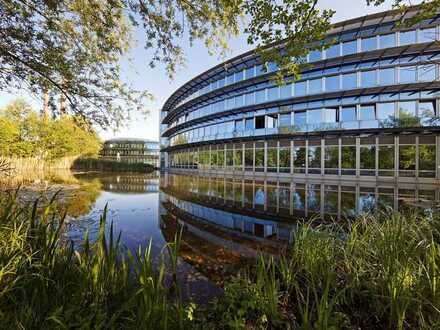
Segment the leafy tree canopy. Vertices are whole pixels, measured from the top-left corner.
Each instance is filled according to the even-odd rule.
[[[73,117],[66,115],[55,119],[39,116],[24,100],[18,99],[9,104],[4,108],[0,110],[0,155],[4,157],[38,157],[49,161],[68,156],[87,155],[96,155],[99,151],[101,147],[101,142],[95,132]]]
[[[228,47],[228,37],[242,31],[247,34],[249,43],[255,45],[263,61],[273,60],[281,70],[278,78],[288,75],[298,76],[302,59],[310,49],[305,46],[314,40],[321,39],[329,27],[333,11],[317,9],[318,0],[90,0],[0,0],[0,91],[25,88],[39,95],[48,91],[61,96],[67,103],[71,112],[103,127],[116,126],[124,121],[132,110],[144,110],[144,100],[152,95],[144,91],[137,91],[121,79],[120,58],[133,46],[132,31],[139,28],[144,31],[144,46],[152,52],[148,61],[151,67],[162,62],[171,78],[185,59],[182,46],[183,42],[191,43],[196,40],[203,40],[209,50],[224,53]],[[424,0],[422,15],[431,15],[439,6],[440,0]],[[410,0],[389,0],[392,6],[404,9]],[[366,0],[368,4],[379,5],[386,0]],[[274,44],[279,46],[267,47]]]

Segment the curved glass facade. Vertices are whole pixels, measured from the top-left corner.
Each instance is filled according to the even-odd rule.
[[[277,86],[271,78],[278,68],[269,62],[265,71],[253,52],[246,53],[211,69],[195,78],[177,90],[164,104],[161,117],[161,148],[164,167],[259,174],[311,176],[324,175],[366,177],[439,178],[438,133],[440,127],[439,110],[440,87],[438,62],[440,54],[438,18],[424,21],[414,28],[404,30],[394,22],[398,17],[395,12],[384,12],[336,24],[327,36],[337,42],[329,48],[310,53],[300,80],[293,81],[287,76],[285,85]]]

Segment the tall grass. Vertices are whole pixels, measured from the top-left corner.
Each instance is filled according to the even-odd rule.
[[[214,324],[224,323],[237,327],[264,328],[334,329],[440,329],[440,296],[438,284],[440,273],[440,224],[437,216],[414,213],[404,215],[399,213],[383,213],[385,214],[364,216],[345,224],[317,225],[312,222],[305,223],[295,235],[294,243],[283,256],[276,261],[259,259],[253,272],[246,272],[225,287],[225,298],[218,301],[205,321]]]
[[[77,251],[62,238],[65,216],[57,216],[53,202],[43,209],[37,209],[38,201],[25,207],[18,205],[13,195],[1,201],[0,214],[0,323],[2,328],[143,328],[148,327],[160,329],[186,327],[186,313],[181,302],[169,299],[169,289],[165,282],[166,270],[163,261],[157,269],[152,266],[151,246],[134,254],[123,251],[120,241],[120,236],[114,237],[112,225],[106,227],[106,211],[101,218],[98,239],[92,243],[86,238],[81,250]]]
[[[54,201],[43,209],[37,208],[38,202],[22,207],[16,202],[15,195],[0,200],[0,324],[2,328],[67,328],[240,329],[247,328],[314,329],[440,329],[440,225],[438,216],[415,213],[407,214],[391,213],[364,216],[347,223],[317,224],[313,221],[303,223],[295,234],[294,243],[280,256],[259,256],[253,268],[244,270],[225,285],[224,294],[210,306],[202,308],[182,301],[176,275],[183,232],[178,233],[163,251],[159,267],[153,265],[151,243],[146,249],[131,253],[122,248],[119,234],[115,237],[112,225],[106,226],[106,210],[101,218],[98,239],[93,243],[86,237],[80,250],[76,250],[63,238],[64,216],[57,214]],[[165,265],[165,252],[168,258],[169,267]]]

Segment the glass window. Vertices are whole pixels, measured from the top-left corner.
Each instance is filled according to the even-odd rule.
[[[386,171],[382,173],[381,174],[381,170],[393,170],[395,165],[394,164],[394,145],[380,145],[379,148],[379,175],[388,173]]]
[[[415,117],[416,115],[416,102],[414,101],[409,101],[407,102],[399,102],[399,118],[406,117],[406,116]]]
[[[326,123],[336,123],[337,121],[337,116],[338,108],[327,108],[323,109],[323,122]]]
[[[231,98],[230,98],[226,100],[227,102],[227,109],[231,109],[235,107],[235,98],[233,97]]]
[[[292,96],[292,84],[285,84],[280,87],[280,98],[288,98]]]
[[[334,169],[336,169],[340,167],[338,165],[339,161],[339,150],[338,146],[325,146],[324,151],[325,162],[324,164],[325,168]]]
[[[306,112],[304,111],[300,111],[298,112],[294,112],[294,125],[301,126],[306,124]]]
[[[396,40],[395,33],[390,33],[392,34],[380,35],[379,38],[379,48],[382,49],[386,48],[395,47],[396,45]]]
[[[352,40],[354,41],[343,42],[342,45],[342,54],[343,56],[353,54],[357,52],[357,40]]]
[[[362,105],[360,108],[360,120],[374,120],[376,119],[375,110],[375,105]]]
[[[322,91],[322,79],[320,78],[318,79],[309,80],[309,94],[314,94],[323,92]]]
[[[355,169],[356,167],[356,147],[354,146],[342,146],[341,151],[341,168],[344,169]],[[348,174],[352,174],[354,173],[342,171],[342,174],[346,173]]]
[[[279,119],[279,126],[282,127],[291,126],[291,113],[282,113],[284,114],[280,114]]]
[[[276,171],[277,165],[277,160],[278,156],[277,153],[278,153],[276,148],[268,148],[267,151],[267,165],[268,171]]]
[[[435,167],[436,157],[435,153],[436,149],[435,145],[428,145],[420,144],[419,147],[419,172],[419,176],[426,177],[434,177],[435,175]]]
[[[262,90],[258,90],[260,91],[255,92],[255,103],[261,103],[266,101],[266,90],[264,89]]]
[[[243,120],[236,120],[235,123],[235,131],[243,131]]]
[[[280,172],[289,172],[290,170],[290,148],[280,148],[279,153],[279,162]]]
[[[425,81],[427,82],[436,80],[436,71],[437,67],[435,64],[431,64],[429,65],[423,65],[418,67],[418,80],[421,81]]]
[[[362,71],[361,74],[361,87],[372,87],[376,85],[376,70],[371,70],[369,71]]]
[[[308,165],[309,169],[312,168],[316,168],[320,169],[321,167],[321,147],[317,146],[312,146],[308,148]],[[312,172],[315,173],[317,172]]]
[[[261,129],[265,128],[265,116],[258,116],[256,117],[255,118],[255,128],[257,129]]]
[[[376,147],[373,145],[362,145],[364,146],[360,146],[360,169],[374,169],[376,168],[375,161],[376,155],[375,150],[376,152]],[[374,173],[369,173],[365,172],[367,173],[361,173],[361,175],[365,175],[372,174],[374,175]]]
[[[243,101],[244,97],[243,95],[239,95],[241,96],[236,96],[235,99],[235,107],[240,107],[244,105]]]
[[[220,88],[224,87],[225,83],[225,79],[223,78],[222,78],[218,80],[218,88]]]
[[[252,92],[245,95],[245,105],[250,105],[254,104],[254,92]]]
[[[382,85],[391,85],[395,84],[395,72],[394,68],[388,68],[386,69],[380,69],[379,72],[379,84]]]
[[[234,150],[234,165],[238,167],[238,166],[242,166],[243,158],[243,150],[240,148],[238,148]]]
[[[318,50],[314,50],[309,53],[309,62],[311,62],[318,61],[322,59],[322,52]]]
[[[245,121],[245,129],[248,130],[253,130],[254,128],[254,118],[246,118]]]
[[[261,75],[266,73],[265,68],[264,69],[263,65],[259,64],[261,65],[258,65],[255,67],[256,75],[257,76]]]
[[[394,106],[395,108],[394,102],[390,102],[386,103],[378,103],[377,106],[377,119],[382,120],[393,120],[394,118]]]
[[[326,50],[326,58],[330,58],[340,56],[340,45],[341,44],[337,43],[331,46],[327,49]]]
[[[235,75],[235,82],[238,82],[243,80],[244,78],[244,71],[242,70],[243,71],[236,72]]]
[[[353,89],[357,87],[357,75],[356,73],[352,73],[350,74],[346,74],[342,75],[342,89],[344,90]]]
[[[303,82],[295,82],[294,87],[295,92],[295,96],[302,96],[306,94],[306,81],[301,81]]]
[[[335,75],[337,76],[333,76],[327,77],[325,79],[325,90],[328,92],[340,90],[339,75]]]
[[[322,118],[321,116],[322,112],[321,109],[317,109],[313,110],[308,110],[307,113],[308,120],[307,121],[308,124],[317,124],[322,122]]]
[[[255,75],[255,68],[253,67],[249,68],[248,67],[245,71],[245,78],[248,79],[253,78]]]
[[[296,168],[305,168],[306,160],[306,148],[304,147],[295,147],[293,151],[293,153],[294,161],[293,159],[295,169]]]
[[[436,40],[437,40],[437,35],[436,28],[434,27],[432,28],[428,28],[419,30],[418,43],[432,42]]]
[[[400,145],[399,148],[399,170],[404,171],[414,171],[415,169],[416,157],[416,147],[413,145]],[[403,176],[407,176],[412,174],[410,173],[405,172],[400,174]]]
[[[270,101],[275,100],[279,98],[279,87],[272,87],[267,89],[267,100]]]
[[[374,37],[366,38],[362,38],[361,43],[362,51],[366,52],[367,51],[372,51],[376,49],[377,47],[377,39],[375,35]]]
[[[357,121],[356,112],[356,107],[354,106],[350,107],[342,107],[341,109],[341,113],[340,120],[343,122]]]
[[[270,115],[266,115],[267,128],[276,128],[278,125],[278,115],[276,114],[272,114]]]
[[[433,126],[436,124],[435,111],[435,100],[431,100],[433,101],[420,101],[419,104],[418,114],[421,119],[423,125],[426,126]]]
[[[234,82],[234,74],[230,74],[232,75],[228,75],[227,78],[227,84],[233,84]]]
[[[399,40],[400,46],[415,44],[416,42],[416,31],[406,31],[404,32],[400,32]]]
[[[416,82],[416,67],[412,66],[408,66],[410,67],[400,67],[399,70],[400,83],[409,83]]]
[[[257,171],[258,171],[257,167],[258,168],[262,169],[260,168],[264,167],[264,162],[265,164],[264,157],[264,149],[257,148],[259,149],[255,149],[255,166]]]

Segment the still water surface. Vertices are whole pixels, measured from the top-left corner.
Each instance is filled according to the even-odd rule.
[[[258,252],[276,255],[293,240],[295,231],[305,217],[328,221],[354,217],[361,214],[388,208],[399,210],[410,208],[418,208],[425,212],[437,211],[440,195],[440,185],[401,184],[370,182],[288,181],[266,180],[238,177],[233,178],[200,176],[188,173],[174,174],[156,172],[151,174],[71,174],[68,180],[51,177],[48,181],[66,182],[77,187],[74,193],[64,201],[69,213],[69,224],[65,236],[80,244],[87,230],[92,239],[97,235],[100,217],[108,204],[108,221],[113,221],[115,233],[121,233],[122,242],[127,248],[135,250],[140,246],[145,247],[152,241],[153,255],[159,256],[167,242],[171,242],[180,225],[184,226],[183,237],[180,252],[179,278],[185,297],[191,297],[198,302],[207,302],[218,294],[223,280],[251,262]]]

